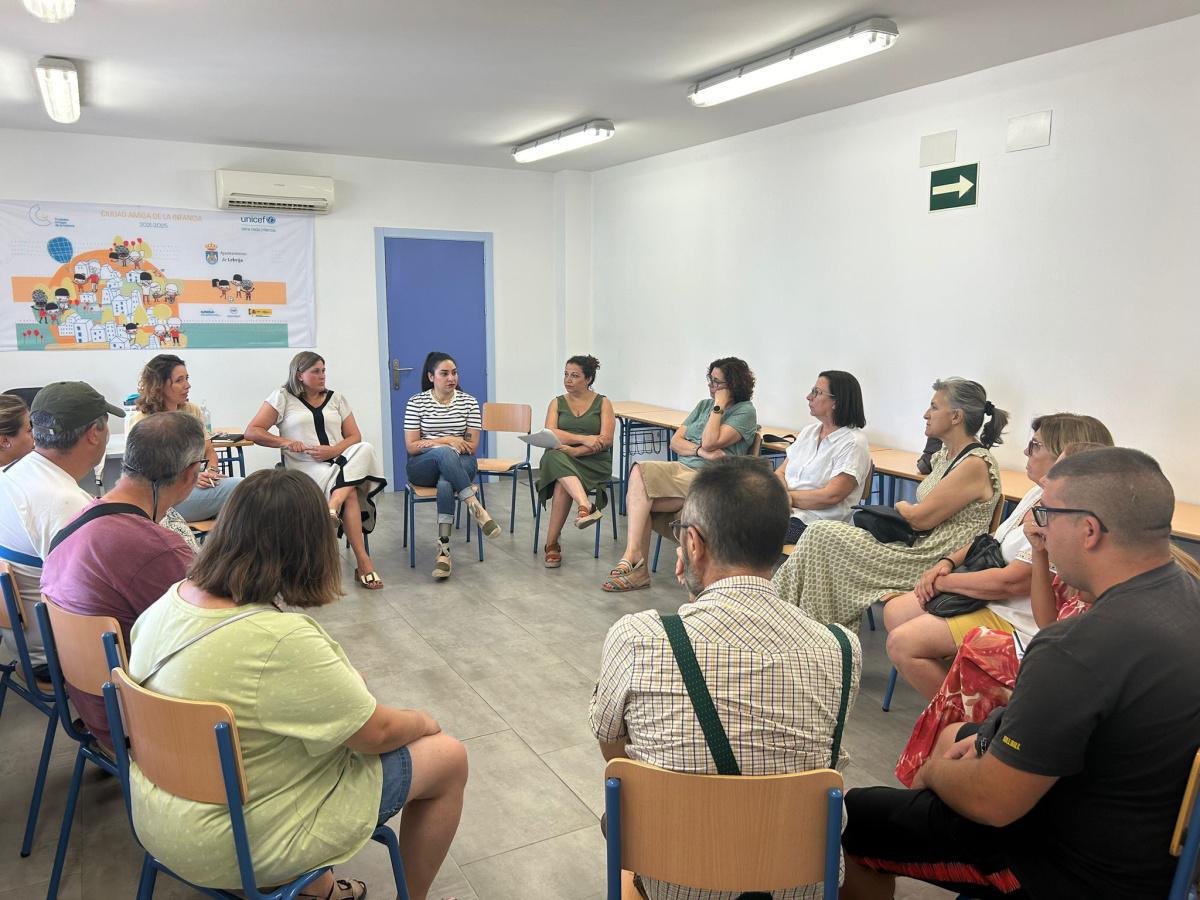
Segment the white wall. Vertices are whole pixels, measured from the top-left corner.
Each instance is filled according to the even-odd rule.
[[[1008,467],[1021,467],[1028,420],[1034,413],[1068,409],[1098,415],[1119,441],[1157,456],[1182,499],[1200,502],[1200,469],[1195,460],[1200,424],[1192,413],[1200,382],[1197,354],[1200,215],[1200,54],[1200,17],[1193,17],[594,174],[594,351],[606,363],[598,387],[613,396],[687,407],[704,394],[704,367],[714,356],[743,355],[759,375],[758,405],[762,422],[806,422],[805,394],[820,368],[850,369],[863,384],[872,443],[908,448],[922,446],[922,416],[934,377],[956,374],[977,379],[1016,420],[997,456]],[[978,208],[928,213],[929,171],[917,167],[920,135],[958,128],[958,162],[981,161]],[[1004,153],[1007,117],[1052,108],[1054,137],[1049,148]]]
[[[349,397],[365,437],[382,447],[380,365],[377,332],[374,227],[490,232],[494,234],[495,399],[523,399],[542,409],[558,385],[561,362],[555,353],[554,284],[555,232],[554,179],[553,174],[412,163],[355,157],[42,132],[0,131],[0,196],[16,199],[124,203],[211,209],[214,205],[213,171],[217,168],[328,175],[336,179],[336,210],[316,220],[317,349],[327,358],[331,386]],[[286,378],[287,364],[296,349],[269,350],[191,350],[184,353],[192,379],[194,400],[207,400],[216,425],[244,427],[269,392]],[[146,355],[138,352],[80,352],[68,353],[0,352],[0,389],[64,379],[86,379],[117,403],[133,390]],[[249,461],[252,468],[275,463],[276,453],[253,449]],[[112,178],[117,170],[133,174],[122,186]],[[511,454],[524,445],[506,441],[500,449]]]

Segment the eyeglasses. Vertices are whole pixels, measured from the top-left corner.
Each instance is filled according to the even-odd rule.
[[[1107,528],[1097,514],[1091,510],[1075,508],[1056,508],[1039,505],[1033,507],[1031,511],[1035,524],[1039,527],[1046,527],[1051,514],[1064,514],[1087,515],[1096,519],[1102,532],[1108,532]]]
[[[826,396],[833,398],[834,396],[831,392],[823,391],[814,386],[806,396],[810,399],[821,396]]]
[[[720,388],[726,386],[728,382],[727,381],[715,379],[710,375],[705,377],[708,385]]]
[[[1025,450],[1026,455],[1032,456],[1038,449],[1042,449],[1046,446],[1044,443],[1031,438],[1026,447]]]
[[[210,461],[206,458],[202,458],[202,459],[194,461],[189,465],[199,464],[200,467],[197,474],[202,473],[207,470]]]
[[[682,533],[689,528],[694,528],[701,541],[705,540],[704,536],[695,525],[678,520],[670,522],[670,528],[673,537],[677,544],[682,544]]]

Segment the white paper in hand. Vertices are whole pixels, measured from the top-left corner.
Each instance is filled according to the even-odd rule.
[[[519,435],[518,438],[532,446],[544,449],[556,449],[560,447],[561,443],[551,430],[543,429],[541,431],[528,435]]]

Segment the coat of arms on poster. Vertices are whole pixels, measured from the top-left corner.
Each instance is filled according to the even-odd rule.
[[[312,347],[315,339],[314,230],[312,218],[251,211],[228,212],[95,204],[38,203],[0,200],[0,350],[124,350],[172,348]]]

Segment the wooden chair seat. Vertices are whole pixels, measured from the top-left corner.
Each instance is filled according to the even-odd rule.
[[[495,473],[506,472],[510,470],[515,466],[523,464],[526,460],[513,458],[487,458],[478,460],[478,471],[482,473]]]
[[[427,487],[408,484],[407,488],[416,498],[425,500],[436,499],[437,495],[437,487]]]

